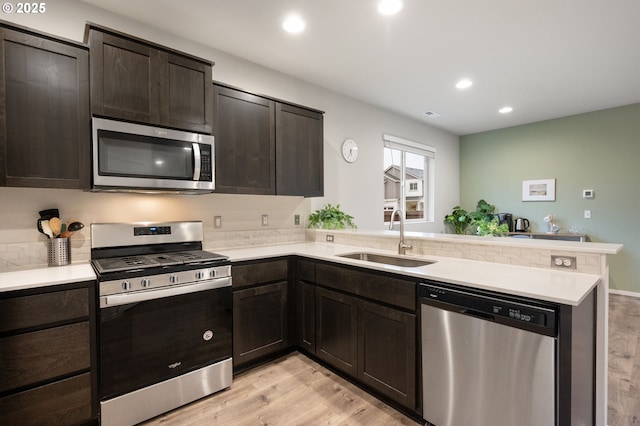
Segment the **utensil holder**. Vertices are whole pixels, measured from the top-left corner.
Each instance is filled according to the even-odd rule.
[[[48,266],[62,266],[70,264],[71,258],[70,242],[69,238],[55,238],[48,240],[47,250],[48,248]]]

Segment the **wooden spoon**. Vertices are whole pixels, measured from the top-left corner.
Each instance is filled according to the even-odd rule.
[[[52,217],[49,221],[49,225],[53,233],[54,237],[58,237],[61,231],[62,223],[60,219],[56,217]]]

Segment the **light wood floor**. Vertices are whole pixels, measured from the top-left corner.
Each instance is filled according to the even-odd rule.
[[[253,426],[259,425],[417,425],[417,423],[301,354],[294,353],[278,360],[235,377],[231,389],[201,400],[146,422],[145,426],[160,425],[166,426],[213,425]],[[609,348],[609,405],[608,416],[609,426],[640,426],[640,299],[614,295],[610,296]]]
[[[610,295],[609,348],[608,389],[609,393],[608,404],[608,420],[609,426],[623,426],[640,425],[640,298],[634,298],[616,295]]]
[[[230,389],[199,401],[146,422],[145,426],[158,425],[230,425],[237,426],[274,425],[414,425],[418,424],[300,353],[294,353],[235,377]]]

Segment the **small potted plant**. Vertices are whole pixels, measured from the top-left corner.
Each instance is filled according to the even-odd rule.
[[[463,234],[465,231],[471,220],[467,211],[463,209],[459,206],[455,206],[450,214],[445,216],[444,221],[445,224],[451,226],[456,234]]]
[[[329,203],[322,209],[317,210],[309,215],[308,220],[308,228],[331,229],[348,229],[346,228],[356,229],[357,227],[354,222],[353,217],[345,213],[340,210],[340,205],[333,206]]]

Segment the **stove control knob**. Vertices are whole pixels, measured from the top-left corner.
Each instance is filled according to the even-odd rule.
[[[124,280],[121,285],[122,289],[126,291],[131,290],[131,284],[128,280]]]
[[[141,280],[141,284],[143,288],[149,288],[151,284],[150,279],[146,278],[145,278]]]
[[[203,279],[205,276],[204,272],[200,271],[197,271],[195,275],[196,279]]]
[[[170,275],[169,279],[170,283],[174,284],[178,283],[178,276],[176,275]]]

